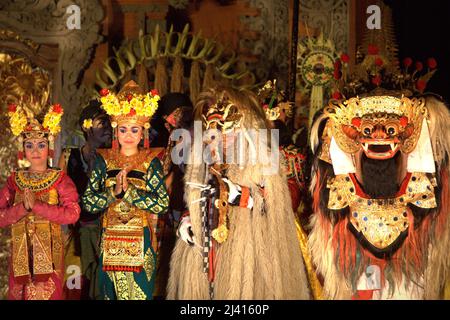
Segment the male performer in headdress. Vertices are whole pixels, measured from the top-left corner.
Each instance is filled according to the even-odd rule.
[[[110,120],[106,113],[101,107],[100,101],[96,99],[92,99],[89,103],[82,111],[80,115],[79,124],[84,136],[85,143],[82,147],[65,149],[62,154],[59,165],[61,169],[65,170],[75,183],[80,199],[86,188],[96,155],[97,148],[107,148],[111,146],[112,130]],[[94,215],[82,210],[78,223],[70,227],[70,236],[68,244],[69,249],[66,256],[69,262],[74,263],[80,266],[82,278],[81,285],[81,292],[75,288],[71,289],[66,286],[67,297],[75,299],[79,298],[84,299],[96,299],[98,294],[97,283],[97,273],[98,259],[100,255],[99,246],[101,229],[99,216]]]

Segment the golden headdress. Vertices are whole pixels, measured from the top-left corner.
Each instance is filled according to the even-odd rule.
[[[217,129],[222,131],[222,133],[227,133],[231,131],[236,128],[240,128],[243,118],[243,114],[239,110],[238,106],[222,91],[222,94],[216,102],[212,105],[208,107],[202,115],[203,120],[206,129]]]
[[[284,111],[290,119],[293,115],[293,107],[292,103],[288,102],[284,92],[282,91],[278,91],[276,86],[277,82],[276,79],[272,82],[271,80],[267,81],[263,88],[258,91],[258,97],[260,101],[266,115],[266,119],[272,121],[276,120],[280,117],[281,111]]]
[[[23,161],[23,142],[29,139],[43,138],[49,140],[49,165],[52,166],[52,160],[54,153],[54,140],[61,130],[60,123],[64,112],[60,104],[51,105],[48,111],[45,115],[42,124],[36,119],[34,114],[29,108],[23,107],[21,105],[11,104],[8,107],[8,114],[10,126],[13,135],[18,136],[18,143],[19,153],[18,155],[19,161]]]
[[[111,124],[114,130],[113,148],[118,148],[117,133],[117,127],[122,123],[128,123],[137,124],[145,128],[144,132],[145,136],[144,144],[145,148],[149,147],[148,129],[150,128],[150,120],[157,110],[160,97],[157,90],[152,90],[146,94],[134,81],[128,81],[119,92],[118,94],[111,93],[108,89],[103,89],[100,91],[102,107],[111,118]]]

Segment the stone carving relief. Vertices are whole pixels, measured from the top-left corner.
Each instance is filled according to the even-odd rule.
[[[0,5],[0,29],[13,31],[25,38],[33,41],[39,45],[48,45],[47,50],[57,50],[57,60],[53,69],[52,97],[54,101],[58,101],[65,109],[65,113],[63,125],[64,130],[63,135],[72,130],[76,124],[80,109],[89,99],[86,88],[81,83],[84,69],[88,66],[94,45],[100,42],[101,38],[99,34],[100,28],[99,24],[103,17],[103,10],[99,0],[27,0],[23,1],[3,0]],[[74,4],[79,6],[81,13],[81,29],[69,30],[66,24],[69,15],[66,11],[67,7]]]
[[[258,37],[254,40],[246,39],[241,40],[241,46],[250,50],[252,54],[259,56],[259,61],[254,65],[248,65],[249,69],[254,72],[258,81],[265,82],[267,79],[276,77],[281,88],[285,88],[287,84],[289,61],[289,0],[272,1],[270,0],[249,0],[249,6],[258,9],[260,13],[258,16],[249,16],[241,17],[242,22],[245,23],[250,30],[258,33]]]

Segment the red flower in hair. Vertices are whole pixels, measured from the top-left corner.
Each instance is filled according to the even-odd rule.
[[[368,54],[371,55],[377,55],[379,52],[379,50],[377,46],[372,44],[369,44],[368,47]]]
[[[264,111],[265,110],[269,108],[269,105],[268,104],[264,104],[263,107]]]
[[[406,127],[408,124],[408,117],[404,116],[402,116],[399,121],[400,121],[400,125],[403,127]]]
[[[425,80],[419,79],[416,83],[416,89],[421,92],[424,92],[422,91],[426,88],[427,82]]]
[[[378,57],[378,58],[375,59],[375,65],[380,66],[384,65],[383,64],[383,60],[382,59]]]
[[[56,104],[54,105],[53,106],[53,112],[61,114],[63,111],[63,110],[60,104]]]
[[[342,61],[342,62],[347,63],[349,62],[350,58],[348,54],[342,54],[340,58]]]
[[[11,104],[9,105],[8,106],[8,111],[10,112],[14,112],[12,113],[16,112],[17,108],[16,104]]]
[[[362,122],[361,118],[357,117],[355,119],[354,117],[351,121],[351,124],[356,127],[358,128],[360,127]]]
[[[375,76],[374,79],[373,77],[371,81],[374,85],[379,86],[381,84],[382,80],[380,75]]]
[[[105,88],[100,90],[100,95],[103,96],[107,96],[109,94],[109,90]]]
[[[417,61],[415,65],[416,70],[420,72],[421,71],[423,70],[423,63],[419,61]]]
[[[159,93],[157,89],[154,89],[150,91],[151,95],[154,96],[158,95],[159,97]]]
[[[430,69],[435,69],[437,66],[437,62],[434,58],[430,58],[427,60],[427,64]]]
[[[342,99],[340,98],[342,97],[340,92],[339,91],[335,91],[334,93],[333,91],[332,98],[336,100]]]
[[[409,57],[408,57],[403,60],[403,64],[406,68],[412,65],[412,61],[413,62],[411,58]]]
[[[136,115],[136,111],[133,109],[131,109],[129,113],[130,116],[132,116]]]

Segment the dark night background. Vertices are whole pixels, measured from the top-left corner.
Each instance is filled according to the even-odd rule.
[[[434,57],[438,62],[437,71],[431,79],[426,90],[441,95],[448,102],[450,102],[450,1],[444,0],[430,0],[422,1],[400,0],[385,0],[385,3],[391,7],[393,11],[393,16],[399,49],[399,56],[400,62],[406,57],[411,57],[414,61],[421,60],[426,67],[426,60],[430,57]]]

